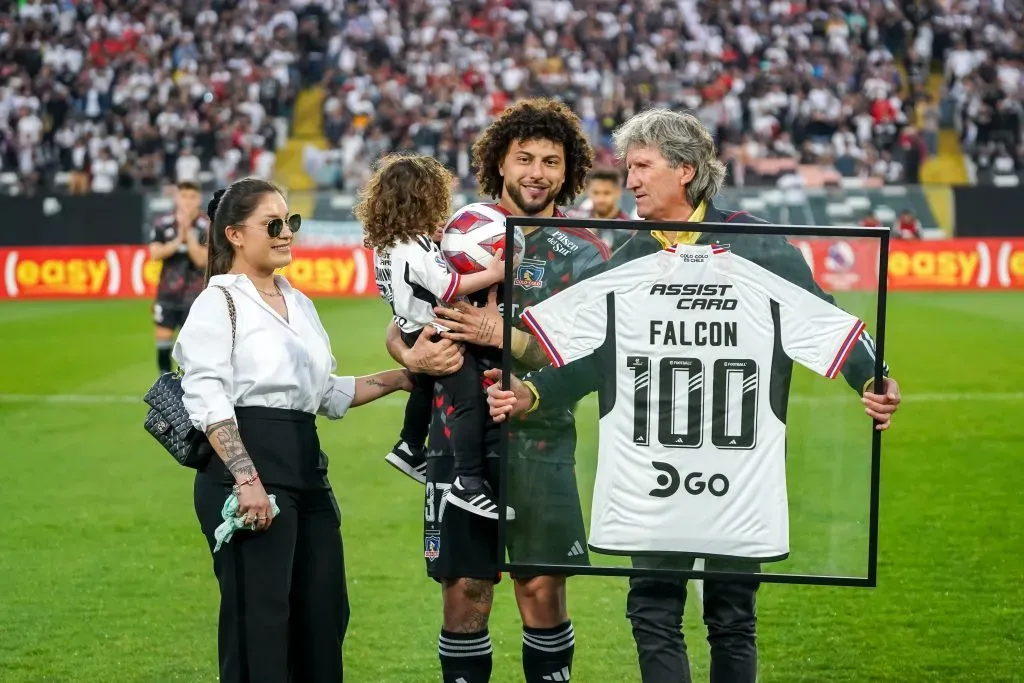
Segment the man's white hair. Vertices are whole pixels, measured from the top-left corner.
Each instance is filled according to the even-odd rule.
[[[649,109],[632,117],[614,131],[613,140],[617,155],[624,160],[631,147],[655,147],[673,169],[685,164],[695,167],[695,176],[686,187],[687,201],[695,209],[701,201],[711,201],[719,192],[723,184],[726,171],[725,166],[718,158],[713,138],[708,130],[696,116],[667,109]]]

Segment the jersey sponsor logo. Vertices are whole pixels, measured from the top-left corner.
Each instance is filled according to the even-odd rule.
[[[579,245],[567,236],[561,232],[555,231],[552,235],[547,238],[547,243],[552,246],[553,250],[558,254],[568,256],[574,253],[579,249]]]
[[[691,495],[700,495],[706,492],[716,497],[722,497],[728,493],[731,484],[725,475],[717,473],[705,478],[704,472],[690,472],[683,478],[677,469],[669,463],[654,461],[651,465],[660,472],[656,480],[658,487],[648,492],[651,497],[667,498],[676,494],[681,487]]]
[[[440,537],[440,531],[436,530],[429,530],[425,532],[424,541],[424,555],[425,559],[432,561],[436,560],[439,556],[440,546],[441,542]]]
[[[680,310],[736,310],[738,306],[738,300],[727,295],[734,285],[700,284],[658,283],[652,286],[649,295],[654,296],[680,296],[676,308]]]
[[[542,286],[545,272],[545,262],[539,260],[523,259],[518,267],[514,283],[514,285],[526,289],[538,288]]]

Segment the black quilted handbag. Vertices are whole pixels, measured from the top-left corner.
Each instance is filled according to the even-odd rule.
[[[162,374],[144,396],[144,400],[150,407],[144,421],[144,427],[171,455],[180,465],[201,470],[214,452],[205,434],[195,428],[192,424],[182,400],[183,392],[181,384],[182,372],[180,368],[175,372]],[[218,286],[226,297],[232,330],[232,352],[234,347],[236,328],[236,311],[233,299],[229,292],[223,287]]]

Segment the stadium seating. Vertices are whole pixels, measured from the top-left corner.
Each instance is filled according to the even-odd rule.
[[[472,189],[469,149],[476,134],[511,101],[530,95],[561,96],[578,112],[603,164],[611,162],[610,133],[626,117],[651,103],[692,109],[716,134],[734,186],[818,187],[843,183],[888,184],[949,180],[926,172],[942,154],[968,152],[970,172],[983,181],[1014,183],[1021,165],[1021,72],[1011,47],[1021,25],[1010,3],[890,3],[780,0],[745,2],[743,11],[709,0],[622,3],[516,0],[495,3],[363,0],[253,1],[239,5],[211,0],[198,12],[160,3],[161,12],[143,12],[126,0],[62,5],[20,2],[15,20],[0,28],[5,67],[0,109],[0,191],[14,192],[52,186],[73,191],[105,191],[118,187],[152,187],[184,177],[217,184],[242,174],[274,175],[277,153],[295,129],[305,149],[289,145],[287,167],[304,177],[301,186],[354,191],[378,155],[395,148],[422,151],[439,157]],[[303,102],[301,120],[292,125],[291,114],[305,85],[317,86]],[[949,151],[940,144],[940,123],[960,133]]]
[[[46,3],[30,0],[18,3],[15,17],[0,24],[3,87],[0,91],[0,192],[31,192],[37,188],[67,189],[72,192],[109,192],[119,188],[155,188],[176,180],[223,183],[242,174],[272,175],[275,149],[287,135],[289,111],[309,60],[297,52],[304,13],[297,14],[284,2],[225,3],[218,0],[188,7],[174,3],[140,3],[118,0],[101,3]]]
[[[471,187],[468,148],[474,134],[509,101],[528,95],[558,95],[573,105],[602,156],[608,160],[609,132],[633,111],[652,103],[693,109],[717,136],[735,184],[774,185],[787,169],[826,165],[842,177],[918,184],[926,158],[938,152],[939,100],[928,79],[933,65],[940,68],[957,19],[964,11],[957,2],[948,16],[905,2],[883,8],[868,2],[761,2],[746,3],[742,13],[715,2],[629,3],[614,11],[604,4],[547,0],[486,4],[456,2],[448,6],[422,2],[402,3],[403,10],[371,2],[367,15],[338,14],[326,58],[324,131],[329,150],[310,154],[308,166],[323,186],[352,189],[377,154],[396,147],[436,154]]]

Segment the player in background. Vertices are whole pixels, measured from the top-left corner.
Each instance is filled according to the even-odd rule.
[[[152,233],[149,249],[151,259],[162,262],[162,266],[153,311],[159,373],[171,372],[171,354],[176,330],[184,323],[192,304],[204,288],[209,220],[201,211],[201,194],[199,186],[190,182],[180,182],[176,188],[174,213],[158,219]]]
[[[432,157],[394,154],[383,158],[361,193],[352,214],[364,224],[365,246],[374,250],[377,284],[383,298],[391,305],[395,324],[400,327],[403,341],[411,346],[421,333],[435,334],[433,307],[489,287],[505,278],[502,250],[498,249],[487,268],[480,272],[462,275],[450,269],[433,237],[451,211],[451,173]],[[487,418],[481,398],[482,381],[479,352],[492,350],[472,348],[466,355],[461,369],[438,380],[452,403],[451,423],[455,478],[449,493],[449,502],[474,514],[497,520],[498,514],[493,492],[484,478],[484,427],[494,424]],[[400,444],[422,451],[429,426],[435,379],[428,374],[414,373],[414,389],[408,399]],[[412,477],[420,472],[406,457],[388,461]],[[406,453],[397,447],[390,455]]]
[[[497,524],[444,505],[441,491],[451,485],[451,461],[446,423],[449,398],[439,391],[429,437],[424,540],[428,574],[442,584],[443,624],[438,647],[444,683],[482,683],[490,680],[492,654],[488,625],[498,571]],[[497,207],[511,216],[555,216],[581,192],[594,155],[575,115],[565,105],[550,99],[522,100],[504,111],[483,133],[473,147],[473,160],[482,194],[497,199]],[[516,524],[538,529],[547,546],[523,548],[510,539],[509,555],[564,561],[575,544],[581,551],[567,560],[586,565],[585,531],[574,471],[575,433],[573,415],[567,408],[545,412],[536,429],[520,432],[510,454],[510,469],[519,466],[530,472],[530,490],[514,492],[531,503],[526,507],[511,501],[516,510]],[[522,659],[526,683],[570,680],[575,640],[566,605],[565,576],[513,575],[514,590],[523,625]],[[588,230],[524,230],[527,245],[514,283],[516,304],[529,305],[563,289],[608,258],[606,246]],[[494,287],[484,307],[461,304],[437,309],[443,325],[450,328],[445,340],[502,348],[502,320]],[[415,371],[451,367],[454,354],[449,346],[430,346],[421,339],[410,349],[391,326],[388,348],[395,360]],[[548,362],[541,345],[523,328],[513,329],[511,353],[518,369],[536,368]],[[498,452],[487,453],[492,485],[497,482]]]
[[[698,229],[701,222],[767,223],[746,213],[721,210],[712,203],[724,180],[725,169],[717,157],[712,136],[695,116],[655,108],[637,115],[619,127],[614,136],[618,153],[626,159],[628,188],[636,195],[638,216],[646,220],[691,222],[695,229],[670,232],[640,231],[617,251],[603,270],[608,270],[676,244],[727,244],[733,252],[835,305],[835,299],[819,288],[798,250],[782,236],[703,232]],[[627,608],[637,646],[642,677],[645,683],[690,681],[689,665],[682,633],[682,618],[686,595],[686,579],[637,577],[630,580]],[[710,634],[712,683],[754,683],[757,677],[755,583],[708,580],[704,582],[704,617]],[[600,388],[602,372],[595,353],[560,367],[546,367],[519,380],[513,376],[510,391],[500,391],[501,369],[487,371],[494,384],[488,388],[492,416],[497,420],[545,409],[546,404],[571,405]],[[886,375],[880,395],[868,390],[873,381],[875,361],[874,343],[866,331],[859,336],[842,369],[843,377],[862,398],[866,413],[877,422],[876,429],[887,429],[901,399],[897,382]],[[708,560],[707,570],[757,571],[757,564]],[[672,567],[661,558],[636,558],[633,565]],[[783,375],[784,395],[788,396],[790,363],[775,370]]]
[[[567,211],[567,216],[571,218],[588,218],[622,220],[628,220],[629,216],[620,206],[623,181],[622,174],[617,168],[596,168],[588,175],[586,187],[587,199],[581,206]],[[611,252],[615,251],[634,234],[635,230],[622,230],[592,228],[593,232],[605,242]]]

